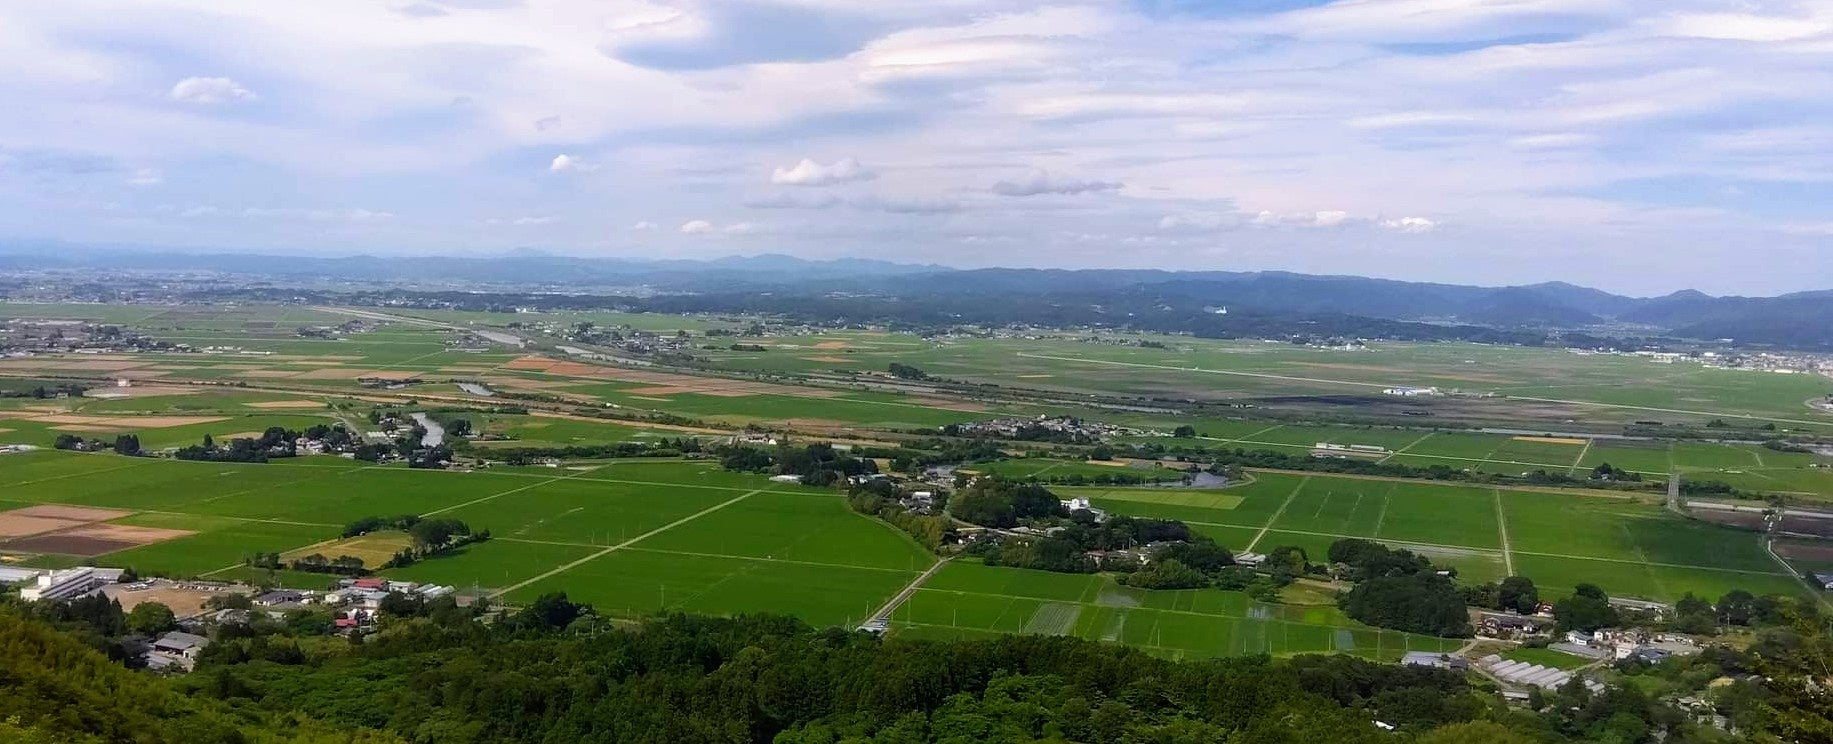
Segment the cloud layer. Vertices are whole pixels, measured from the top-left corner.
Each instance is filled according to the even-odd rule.
[[[260,3],[73,0],[0,6],[0,97],[0,238],[331,251],[471,252],[532,245],[581,255],[708,256],[734,252],[869,256],[956,264],[1282,269],[1496,283],[1565,279],[1648,293],[1690,285],[1727,293],[1816,288],[1833,258],[1826,207],[1833,192],[1833,7],[1820,0],[1312,0],[1246,4],[1089,0],[792,0],[753,2],[582,0]]]

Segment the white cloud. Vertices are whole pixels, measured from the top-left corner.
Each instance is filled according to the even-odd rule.
[[[759,228],[756,224],[748,222],[739,222],[724,226],[721,230],[722,233],[734,235],[742,235],[757,232]]]
[[[784,193],[751,198],[742,201],[742,205],[748,208],[759,209],[800,209],[817,210],[831,208],[840,204],[842,199],[831,194],[805,195],[790,194]]]
[[[371,223],[387,221],[396,218],[392,212],[359,208],[335,209],[311,208],[251,208],[243,209],[242,216],[253,219],[264,219],[301,220],[315,222]]]
[[[993,193],[1005,196],[1019,197],[1052,194],[1069,195],[1118,190],[1122,187],[1122,183],[1061,177],[1040,170],[1033,172],[1024,179],[1013,181],[1002,180],[994,183],[990,189]]]
[[[1833,26],[1824,19],[1819,20],[1731,13],[1680,14],[1667,20],[1662,31],[1673,35],[1708,39],[1759,42],[1779,42],[1808,38],[1833,31]]]
[[[1384,220],[1379,224],[1384,228],[1404,233],[1424,233],[1432,231],[1437,227],[1437,223],[1432,220],[1421,217],[1403,217],[1395,219]]]
[[[533,226],[551,224],[557,219],[552,216],[521,216],[510,218],[503,218],[495,217],[484,220],[484,224],[488,226]]]
[[[1343,224],[1349,216],[1347,212],[1339,210],[1317,211],[1312,217],[1311,223],[1317,226],[1324,227],[1331,227]]]
[[[549,167],[550,172],[560,173],[565,172],[588,172],[596,170],[596,166],[592,165],[573,155],[562,153],[554,157],[551,161]]]
[[[934,215],[951,213],[960,211],[964,208],[960,202],[942,198],[871,196],[855,200],[851,203],[857,209],[907,215]]]
[[[683,234],[695,235],[711,233],[715,230],[715,226],[710,221],[697,219],[685,222],[679,226],[678,231]]]
[[[139,168],[130,173],[124,181],[129,185],[142,187],[158,185],[163,183],[163,175],[159,170],[152,168]]]
[[[1157,222],[1158,230],[1174,232],[1200,232],[1226,229],[1240,226],[1243,221],[1240,214],[1233,212],[1194,212],[1168,215],[1164,216]]]
[[[823,186],[841,183],[869,180],[876,178],[876,173],[852,158],[843,158],[827,166],[810,159],[803,159],[792,167],[774,169],[770,182],[781,185],[806,186]]]
[[[1798,288],[1813,276],[1780,247],[1817,240],[1778,226],[1821,224],[1833,168],[1826,115],[1833,103],[1833,13],[1822,0],[1333,0],[1286,12],[1251,3],[1223,14],[1139,12],[1147,4],[808,0],[789,4],[847,15],[812,47],[733,22],[732,2],[682,1],[227,3],[140,0],[132,13],[105,13],[91,0],[0,4],[0,97],[14,104],[0,120],[0,227],[72,240],[260,247],[311,245],[328,222],[387,218],[333,209],[275,210],[223,231],[224,219],[180,220],[172,207],[164,234],[118,219],[147,194],[122,195],[142,165],[183,171],[182,203],[244,206],[248,193],[288,193],[294,204],[326,206],[396,192],[416,221],[375,246],[428,251],[516,247],[532,230],[480,229],[485,217],[550,216],[566,228],[541,232],[555,250],[606,251],[606,233],[674,233],[688,214],[729,215],[734,206],[803,210],[788,214],[746,213],[783,253],[827,256],[895,243],[910,260],[967,263],[1190,266],[1196,261],[1299,270],[1414,272],[1440,279],[1540,280],[1546,251],[1507,251],[1523,245],[1587,246],[1617,269],[1597,275],[1667,289],[1688,271],[1723,290],[1730,276]],[[1406,246],[1406,262],[1341,248],[1364,236]],[[1744,183],[1747,196],[1686,213],[1672,208]],[[715,254],[729,217],[707,222],[708,239],[679,241]],[[614,56],[644,46],[681,54],[636,65]],[[1740,234],[1777,238],[1715,265]],[[1400,234],[1414,214],[1435,224],[1425,235]],[[963,235],[979,235],[1000,250],[962,250]],[[548,183],[528,182],[540,158],[550,158]],[[224,67],[166,67],[187,60],[227,60]],[[190,71],[235,76],[179,82]],[[590,188],[560,188],[590,170]],[[1758,199],[1768,183],[1791,198]],[[326,242],[328,252],[370,245]],[[1667,269],[1639,271],[1652,255]],[[1675,188],[1620,188],[1627,181]]]
[[[236,101],[253,100],[258,98],[253,92],[228,77],[189,77],[178,82],[170,89],[169,96],[172,100],[200,104],[218,104]]]
[[[645,232],[657,230],[659,226],[654,222],[646,220],[639,220],[630,226],[631,231]]]

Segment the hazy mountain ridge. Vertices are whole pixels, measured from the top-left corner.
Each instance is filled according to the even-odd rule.
[[[782,255],[737,256],[706,260],[565,257],[526,250],[503,256],[282,256],[258,253],[190,253],[158,250],[14,244],[0,247],[0,270],[101,268],[132,271],[205,271],[296,281],[306,279],[414,284],[473,283],[488,287],[516,286],[544,291],[639,286],[663,293],[776,292],[786,296],[866,295],[953,308],[984,298],[1032,298],[1020,304],[1111,306],[1116,313],[1131,314],[1149,310],[1185,314],[1230,312],[1262,315],[1349,316],[1385,320],[1544,330],[1616,330],[1806,348],[1833,348],[1833,289],[1767,297],[1712,296],[1692,289],[1649,298],[1623,296],[1562,281],[1494,287],[1276,271],[1175,271],[1148,269],[953,268],[854,258],[811,260]]]

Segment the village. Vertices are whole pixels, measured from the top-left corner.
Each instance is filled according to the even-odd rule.
[[[168,618],[152,632],[124,636],[123,643],[148,669],[181,672],[190,671],[213,638],[232,628],[235,635],[246,635],[249,627],[265,623],[298,628],[322,620],[322,633],[347,636],[373,631],[382,617],[392,612],[410,613],[440,599],[458,606],[471,606],[472,600],[451,586],[391,580],[379,577],[342,577],[319,589],[292,589],[193,579],[137,578],[124,569],[81,566],[58,570],[0,567],[0,585],[17,586],[19,599],[25,602],[79,603],[85,600],[117,603],[130,619],[143,615]]]

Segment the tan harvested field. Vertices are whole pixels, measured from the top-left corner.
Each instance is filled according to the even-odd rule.
[[[940,398],[918,397],[910,399],[912,403],[939,409],[967,412],[983,412],[988,410],[987,406],[975,402]]]
[[[487,376],[480,379],[487,384],[511,389],[520,388],[530,390],[543,391],[570,387],[579,383],[544,380],[538,380],[520,377],[506,376]]]
[[[323,408],[325,404],[319,401],[305,400],[283,400],[281,401],[271,401],[247,403],[248,407],[264,409],[291,409],[314,408]]]
[[[0,512],[0,539],[22,537],[60,530],[82,525],[83,521],[18,515],[13,512]]]
[[[254,431],[241,432],[213,435],[215,439],[224,441],[236,439],[258,439],[264,435],[264,432]]]
[[[278,378],[290,378],[302,374],[302,371],[292,370],[258,369],[244,371],[241,375],[242,377],[269,379]]]
[[[293,379],[308,380],[338,380],[364,378],[373,378],[391,380],[404,380],[420,376],[418,372],[391,370],[347,368],[339,367],[337,368],[325,368],[310,370],[293,375]]]
[[[503,369],[545,371],[559,363],[558,361],[538,356],[524,356],[501,365]]]
[[[118,387],[99,388],[88,391],[84,397],[104,398],[127,398],[158,397],[199,394],[201,390],[194,387],[178,385],[153,385],[137,386],[124,388]]]
[[[363,560],[365,566],[373,568],[378,567],[390,560],[398,551],[411,545],[411,540],[406,534],[398,532],[382,532],[369,534],[337,541],[321,543],[291,551],[282,555],[283,560],[290,561],[309,555],[318,554],[328,559],[349,556]]]
[[[63,505],[59,504],[42,504],[8,512],[6,514],[58,519],[66,519],[87,522],[106,521],[131,516],[134,512],[126,510]]]
[[[1403,380],[1419,376],[1419,371],[1403,368],[1343,363],[1305,362],[1291,362],[1295,366],[1315,369],[1357,372],[1371,372],[1394,376],[1394,380]],[[1483,373],[1462,372],[1455,374],[1447,374],[1435,372],[1432,377],[1472,382],[1499,384],[1508,384],[1516,381],[1508,377]]]
[[[809,361],[827,363],[844,363],[850,361],[848,359],[830,356],[813,356],[811,357],[802,357],[803,360]]]
[[[20,419],[42,423],[97,427],[165,428],[210,423],[226,420],[227,417],[213,416],[97,416],[65,413],[49,414],[33,411],[0,412],[0,418]],[[113,430],[109,429],[71,429],[76,430]]]
[[[190,530],[185,530],[105,523],[91,523],[91,524],[65,531],[62,535],[85,537],[107,540],[130,542],[136,544],[147,544],[187,536],[195,533]]]
[[[544,370],[550,374],[573,377],[601,377],[609,368],[575,362],[561,361]]]
[[[88,557],[124,550],[194,534],[190,531],[97,523],[90,523],[63,530],[8,540],[0,544],[0,549],[38,553],[47,553]]]
[[[84,371],[113,371],[148,366],[149,362],[118,361],[99,359],[45,359],[41,360],[11,360],[0,363],[0,369],[19,370],[61,370]]]
[[[691,433],[729,434],[729,431],[711,428],[676,425],[646,422],[636,423],[623,422],[612,419],[603,419],[560,413],[537,411],[530,411],[530,417],[541,418],[547,418],[640,426],[641,428],[654,430],[677,431]]]
[[[172,371],[159,367],[147,367],[130,369],[119,371],[112,375],[117,378],[133,380],[149,380],[169,375]]]
[[[847,342],[830,340],[831,341],[822,341],[813,345],[813,348],[818,349],[827,350],[846,349],[850,346]]]
[[[687,388],[668,386],[651,386],[630,389],[622,392],[637,397],[660,396],[668,396],[694,392]]]
[[[1588,440],[1580,438],[1554,437],[1526,436],[1516,436],[1512,438],[1516,441],[1571,445],[1582,445],[1586,444]]]

